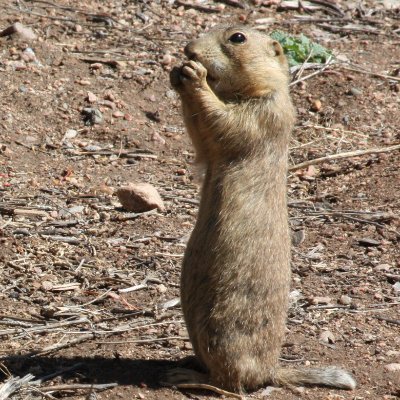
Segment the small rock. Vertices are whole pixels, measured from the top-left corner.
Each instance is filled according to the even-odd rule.
[[[334,344],[335,342],[335,338],[332,332],[330,331],[323,331],[320,335],[319,340],[324,343]]]
[[[400,363],[390,363],[392,364],[388,364],[384,366],[385,370],[389,371],[390,372],[400,371]]]
[[[398,282],[396,282],[392,287],[394,291],[394,292],[399,293],[400,293],[400,281]]]
[[[90,152],[94,152],[102,150],[102,147],[97,145],[88,145],[83,147],[83,150]]]
[[[379,271],[389,271],[391,269],[391,265],[389,264],[380,264],[376,266],[375,265],[374,270]]]
[[[103,183],[104,184],[100,184],[95,190],[95,191],[99,191],[101,193],[108,195],[113,195],[114,193],[114,188]]]
[[[29,47],[22,52],[22,56],[21,57],[23,61],[28,62],[36,62],[37,60],[35,52]]]
[[[89,126],[97,124],[101,124],[103,121],[103,116],[101,112],[97,108],[93,108],[87,107],[82,109],[82,112],[85,125]]]
[[[163,309],[167,309],[175,307],[180,305],[180,298],[174,298],[164,303],[159,305],[160,308]]]
[[[330,297],[329,297],[318,296],[314,297],[309,300],[311,302],[309,303],[315,305],[320,304],[331,304],[332,300]]]
[[[374,299],[381,301],[384,299],[383,295],[379,293],[375,293],[374,295]]]
[[[28,229],[19,228],[21,229],[17,229],[13,231],[13,234],[16,235],[30,236],[30,233]]]
[[[101,63],[94,63],[90,65],[90,69],[94,70],[98,70],[103,69],[103,64]]]
[[[350,305],[352,301],[351,297],[346,295],[342,295],[339,300],[339,303],[343,305]]]
[[[291,234],[291,239],[292,245],[296,247],[303,243],[305,239],[305,230],[301,230],[292,231]]]
[[[130,183],[126,186],[122,187],[115,192],[124,209],[134,212],[142,212],[149,211],[156,208],[161,211],[165,210],[164,204],[160,196],[155,187],[150,184],[146,183]]]
[[[72,129],[68,129],[65,134],[62,140],[62,142],[65,142],[67,140],[72,139],[76,137],[78,133],[77,130]]]
[[[113,112],[112,116],[115,118],[120,118],[124,117],[124,113],[118,110],[114,112]]]
[[[77,83],[83,86],[87,86],[91,85],[91,82],[89,80],[85,79],[80,79],[76,80],[76,82]]]
[[[105,222],[110,220],[111,219],[110,214],[104,211],[102,211],[99,213],[100,221]]]
[[[176,94],[174,90],[167,90],[166,95],[166,97],[170,99],[174,99],[176,98]]]
[[[291,307],[295,306],[298,302],[303,296],[301,292],[300,291],[295,289],[296,290],[292,290],[289,294],[289,303]]]
[[[268,18],[260,18],[255,20],[254,22],[257,24],[268,25],[272,25],[275,21],[277,19],[270,17],[266,17]]]
[[[186,350],[193,350],[193,346],[192,345],[189,341],[185,341],[183,347]]]
[[[310,110],[316,112],[320,111],[322,107],[322,103],[321,101],[317,99],[317,100],[312,101],[311,105]]]
[[[163,293],[167,292],[167,288],[164,284],[160,284],[156,286],[157,290],[159,293]]]
[[[117,109],[116,108],[116,104],[113,102],[109,100],[103,100],[98,103],[104,106],[113,110]]]
[[[165,140],[158,132],[154,132],[152,136],[151,140],[161,145],[165,145],[166,141]]]
[[[312,165],[311,165],[304,171],[303,176],[310,177],[315,177],[316,174],[317,176],[318,170]]]
[[[9,36],[13,34],[15,34],[19,36],[23,39],[30,41],[36,40],[37,39],[37,35],[35,34],[31,28],[26,27],[21,23],[17,22],[12,25],[8,27],[0,32],[0,37]]]
[[[359,238],[358,241],[359,245],[366,247],[372,247],[379,246],[381,243],[378,241],[374,239],[370,238]]]
[[[362,95],[363,92],[360,89],[353,87],[348,91],[348,94],[354,96],[358,96]]]
[[[87,99],[89,103],[93,103],[97,101],[97,96],[93,93],[89,91],[87,93]]]
[[[170,65],[174,60],[174,58],[170,55],[172,54],[166,53],[161,60],[161,64],[164,65]]]
[[[22,71],[27,69],[27,67],[26,63],[22,61],[17,61],[11,61],[6,64],[12,69],[16,71]]]
[[[42,282],[41,285],[42,288],[47,291],[51,290],[53,287],[53,283],[49,281],[46,280]]]
[[[268,397],[271,396],[272,393],[277,391],[281,391],[283,389],[272,386],[267,386],[261,393],[261,398],[263,399]]]
[[[304,394],[306,389],[302,386],[297,386],[299,387],[294,387],[290,390],[292,390],[294,394],[300,395],[300,396]]]
[[[68,211],[70,214],[79,214],[83,212],[84,210],[84,206],[76,206],[69,208]]]
[[[390,357],[400,357],[400,351],[394,350],[388,350],[386,353],[387,356]]]

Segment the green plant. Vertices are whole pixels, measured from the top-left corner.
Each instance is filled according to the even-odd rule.
[[[324,47],[310,40],[309,38],[302,34],[298,37],[292,36],[280,31],[273,31],[270,36],[281,44],[287,57],[290,66],[301,64],[308,58],[308,62],[319,63],[325,63],[332,54],[332,52]]]

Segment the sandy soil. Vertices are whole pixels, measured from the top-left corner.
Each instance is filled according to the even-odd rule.
[[[4,1],[0,2],[0,31],[18,21],[35,32],[37,41],[18,35],[0,37],[0,379],[32,373],[37,380],[46,377],[39,386],[27,386],[12,396],[16,399],[68,398],[73,399],[215,399],[211,392],[184,392],[159,386],[164,372],[192,350],[176,300],[179,295],[179,270],[185,243],[195,221],[198,203],[198,186],[192,148],[185,133],[179,110],[179,100],[169,86],[168,71],[183,59],[182,48],[188,40],[218,24],[244,23],[265,30],[279,29],[295,34],[304,33],[350,63],[332,66],[291,88],[299,116],[291,145],[291,165],[332,154],[400,144],[400,104],[400,9],[389,9],[389,2],[374,1],[358,2],[336,0],[317,10],[282,10],[279,1],[244,3],[245,9],[218,2],[191,2],[187,8],[174,1],[65,1]],[[269,394],[262,389],[246,397],[280,399],[394,399],[400,397],[400,199],[400,154],[399,150],[323,162],[290,172],[288,180],[291,224],[294,236],[293,257],[293,298],[282,362],[285,366],[338,364],[354,372],[360,386],[351,392],[309,387],[295,392],[278,388]],[[148,182],[158,188],[167,210],[137,216],[122,209],[113,191],[127,182]],[[102,123],[91,125],[82,109],[91,107],[102,112]],[[116,387],[103,391],[75,385],[117,383]],[[49,386],[68,385],[52,392]],[[314,112],[316,99],[322,107]]]

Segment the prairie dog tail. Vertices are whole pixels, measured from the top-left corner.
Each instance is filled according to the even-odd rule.
[[[327,386],[342,389],[346,389],[353,390],[356,386],[356,381],[350,373],[340,368],[331,366],[329,367],[296,369],[284,369],[282,368],[278,369],[277,374],[275,378],[274,383],[281,386],[300,385],[308,385]]]

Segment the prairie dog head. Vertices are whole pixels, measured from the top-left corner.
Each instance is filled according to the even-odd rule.
[[[207,82],[216,95],[225,100],[233,100],[237,98],[254,98],[266,96],[278,89],[287,88],[288,82],[288,64],[280,44],[266,35],[242,26],[219,29],[212,31],[189,43],[185,48],[185,53],[188,58],[202,63],[207,70]]]

